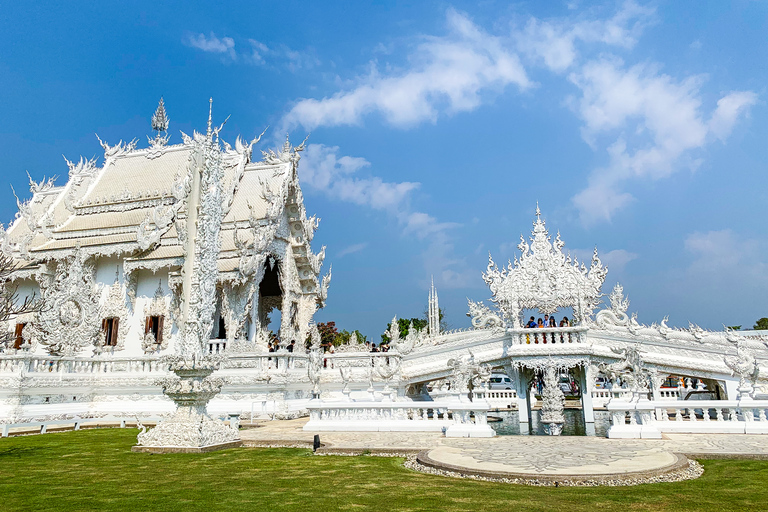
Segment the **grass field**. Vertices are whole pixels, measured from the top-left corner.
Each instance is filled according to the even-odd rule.
[[[499,511],[539,510],[551,512],[628,510],[681,511],[768,510],[768,461],[703,461],[705,474],[695,481],[613,488],[539,488],[434,476],[409,471],[401,466],[402,459],[365,456],[315,456],[307,449],[234,449],[204,454],[179,454],[157,455],[130,453],[138,432],[134,429],[103,429],[0,439],[0,511],[49,510],[213,511],[268,510],[293,511],[353,510],[450,511],[460,510]]]

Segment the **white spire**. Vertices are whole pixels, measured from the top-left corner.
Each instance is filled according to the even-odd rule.
[[[434,286],[434,279],[432,276],[432,280],[428,303],[428,326],[429,334],[433,336],[439,335],[440,331],[439,309],[437,292]]]

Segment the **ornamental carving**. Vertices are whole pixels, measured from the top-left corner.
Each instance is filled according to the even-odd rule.
[[[554,243],[550,241],[550,237],[537,205],[530,244],[522,236],[518,248],[522,253],[520,259],[515,256],[514,261],[507,267],[499,270],[490,255],[487,269],[483,276],[493,295],[492,301],[496,304],[506,319],[513,322],[515,328],[520,328],[521,324],[520,314],[523,309],[537,309],[541,312],[551,314],[556,312],[559,308],[572,307],[577,321],[589,320],[597,306],[601,295],[601,288],[608,270],[602,264],[595,249],[589,268],[562,252],[564,244],[558,233]]]
[[[505,323],[500,315],[490,309],[481,302],[475,302],[468,299],[469,310],[467,314],[471,319],[472,326],[477,329],[492,329],[505,327]]]
[[[595,322],[599,328],[605,328],[619,326],[630,326],[630,320],[627,315],[627,311],[629,307],[629,300],[623,295],[623,288],[618,282],[609,296],[610,302],[610,309],[600,310],[595,317]]]
[[[116,276],[115,282],[109,288],[106,301],[100,309],[99,316],[102,321],[102,329],[104,328],[104,320],[112,318],[116,319],[117,329],[116,345],[109,347],[104,347],[117,351],[124,349],[126,336],[129,329],[128,318],[128,309],[126,305],[125,296],[122,286]],[[95,342],[98,352],[105,343],[105,332],[102,330],[101,335]]]
[[[169,316],[169,311],[165,296],[160,282],[159,282],[152,301],[144,308],[144,318],[153,317],[163,318],[162,327],[162,331],[158,333],[158,340],[151,331],[143,333],[142,344],[142,348],[145,353],[164,350],[168,347],[168,344],[171,337],[172,322]]]
[[[35,336],[51,355],[59,355],[70,356],[75,355],[83,348],[92,344],[94,339],[98,338],[100,326],[99,317],[99,297],[94,291],[94,265],[86,260],[85,256],[78,249],[74,255],[58,263],[53,278],[47,283],[44,278],[40,285],[43,305],[32,327]]]

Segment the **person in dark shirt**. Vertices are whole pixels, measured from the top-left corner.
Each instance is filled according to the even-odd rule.
[[[290,344],[289,344],[287,348],[288,352],[293,352],[295,347],[295,340],[292,340]]]

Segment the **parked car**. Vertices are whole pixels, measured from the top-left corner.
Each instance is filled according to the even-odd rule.
[[[497,373],[493,373],[490,378],[490,390],[511,390],[513,387],[513,381],[505,374]]]

